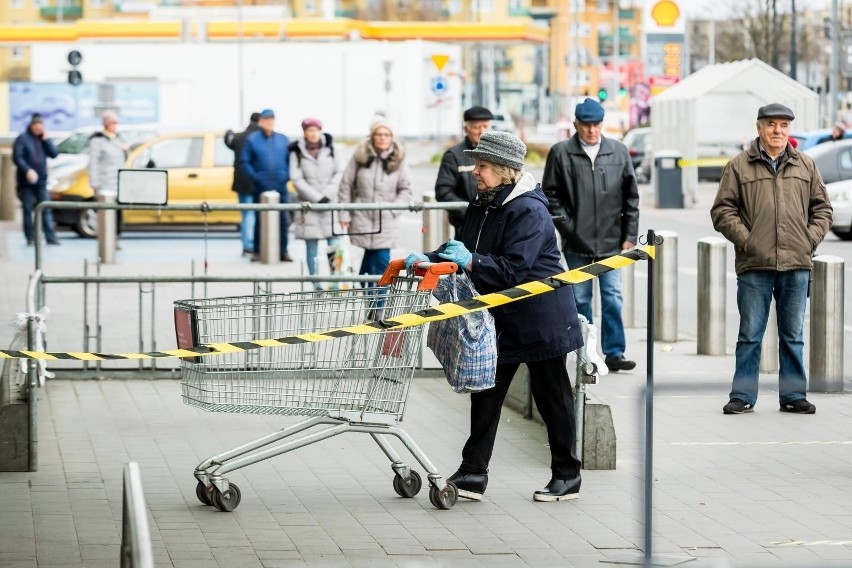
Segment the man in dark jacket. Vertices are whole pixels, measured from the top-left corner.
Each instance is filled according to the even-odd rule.
[[[47,179],[47,157],[54,158],[59,154],[54,144],[46,135],[42,117],[38,114],[33,114],[27,129],[16,138],[13,145],[13,161],[16,167],[16,184],[17,194],[22,203],[24,232],[28,245],[34,244],[35,235],[34,222],[34,211],[37,204],[50,200],[46,185]],[[43,226],[48,245],[60,245],[56,236],[51,209],[45,209],[42,216]]]
[[[542,186],[548,198],[551,212],[556,218],[554,222],[562,237],[562,248],[569,268],[574,269],[613,255],[635,246],[638,234],[639,196],[633,167],[626,148],[622,143],[600,136],[605,109],[596,101],[588,98],[575,108],[574,136],[553,146],[547,157]],[[623,356],[626,346],[622,315],[621,275],[617,270],[600,275],[599,281],[602,312],[601,335],[606,364],[611,371],[632,370],[636,364]],[[592,281],[574,286],[578,311],[592,322]]]
[[[240,204],[246,204],[254,202],[252,181],[241,164],[242,149],[248,136],[259,129],[258,121],[261,113],[253,112],[250,117],[250,122],[244,131],[237,133],[227,131],[225,137],[225,143],[234,153],[234,174],[232,188],[238,194]],[[241,237],[243,249],[243,256],[252,256],[254,252],[254,232],[256,216],[255,211],[242,211],[241,216]]]
[[[253,202],[260,203],[260,195],[266,191],[279,191],[281,204],[288,202],[287,182],[289,181],[289,140],[285,135],[274,131],[275,115],[271,109],[264,109],[259,116],[259,129],[246,137],[244,147],[242,148],[240,164],[252,182]],[[281,212],[280,221],[280,252],[282,261],[293,262],[287,251],[288,240],[289,218],[286,212]],[[255,224],[253,261],[259,260],[260,242],[260,218]]]
[[[442,158],[435,186],[436,200],[443,202],[470,202],[477,196],[476,181],[472,173],[474,166],[474,160],[464,155],[464,150],[471,150],[476,147],[482,134],[490,130],[493,114],[486,108],[477,106],[468,109],[463,113],[465,139],[445,152]],[[465,212],[461,210],[448,211],[450,222],[453,226],[457,236],[460,231]]]

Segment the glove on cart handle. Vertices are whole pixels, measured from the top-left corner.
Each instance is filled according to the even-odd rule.
[[[414,266],[414,274],[422,279],[417,287],[418,291],[423,290],[433,290],[436,286],[440,276],[452,274],[458,272],[458,264],[451,262],[442,262],[438,263],[420,262]],[[380,286],[389,286],[405,269],[405,263],[404,259],[395,259],[390,262],[378,284]]]

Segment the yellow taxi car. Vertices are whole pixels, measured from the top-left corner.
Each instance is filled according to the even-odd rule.
[[[238,204],[237,194],[232,191],[234,153],[225,144],[222,132],[169,133],[149,140],[132,149],[128,154],[125,166],[129,168],[148,168],[165,169],[168,173],[168,203],[173,204]],[[200,224],[232,224],[238,226],[240,222],[240,211],[211,212],[206,215],[199,211],[173,211],[163,210],[141,211],[128,210],[123,213],[123,225]],[[51,190],[52,199],[62,201],[95,201],[95,195],[88,182],[87,170],[83,169],[58,181]],[[93,210],[56,210],[53,215],[58,224],[72,227],[80,236],[92,237],[97,234],[97,216]]]

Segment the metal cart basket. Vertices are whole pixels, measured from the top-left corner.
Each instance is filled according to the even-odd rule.
[[[397,425],[402,420],[416,360],[420,352],[423,326],[416,326],[293,344],[269,343],[275,346],[185,359],[181,363],[182,395],[184,403],[209,411],[307,416],[303,421],[204,460],[195,470],[197,499],[222,511],[233,511],[241,501],[240,489],[223,476],[230,472],[346,432],[369,433],[389,459],[395,474],[392,486],[401,497],[414,497],[423,484],[418,473],[406,466],[384,436],[396,436],[427,472],[432,505],[447,510],[455,504],[458,494],[454,485],[446,482],[409,435]],[[377,287],[346,290],[226,297],[175,302],[175,321],[179,347],[267,340],[386,320],[395,316],[429,307],[430,295],[440,276],[457,271],[455,263],[421,263],[414,274],[404,274],[404,261],[392,261]]]

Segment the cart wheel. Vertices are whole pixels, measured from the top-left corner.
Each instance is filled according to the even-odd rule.
[[[448,482],[444,489],[439,489],[433,485],[430,488],[430,501],[437,509],[447,510],[452,508],[455,504],[458,498],[458,491],[454,484]]]
[[[212,503],[219,511],[226,512],[232,512],[239,504],[241,500],[241,493],[239,489],[235,484],[231,483],[228,490],[224,493],[214,487],[212,494]]]
[[[207,489],[204,483],[198,481],[196,488],[196,495],[201,503],[208,506],[213,505],[210,494]]]
[[[395,491],[400,497],[410,498],[414,497],[420,490],[422,486],[422,481],[420,475],[415,470],[410,470],[410,474],[408,478],[402,478],[399,474],[395,474],[393,485]]]

